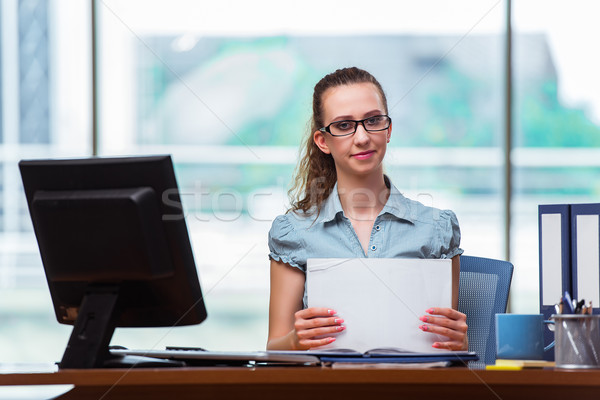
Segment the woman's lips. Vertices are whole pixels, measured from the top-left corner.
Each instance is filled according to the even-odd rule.
[[[351,156],[359,160],[364,160],[369,158],[376,152],[372,151],[364,151],[366,152],[362,152],[354,154]]]

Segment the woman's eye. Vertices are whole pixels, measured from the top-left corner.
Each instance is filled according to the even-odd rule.
[[[365,121],[367,125],[373,125],[373,126],[377,125],[382,122],[382,117],[378,116],[377,117],[373,117],[368,119]]]
[[[335,124],[334,127],[340,130],[348,130],[352,129],[352,125],[350,122],[344,121],[340,121],[340,122]]]

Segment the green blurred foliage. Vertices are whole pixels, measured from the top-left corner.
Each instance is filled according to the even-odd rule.
[[[452,38],[418,38],[387,36],[375,40],[363,38],[322,38],[277,36],[249,38],[202,38],[190,53],[175,53],[163,37],[153,44],[169,62],[169,68],[157,61],[152,53],[140,58],[139,99],[140,142],[188,145],[209,144],[232,146],[274,146],[297,147],[308,132],[313,87],[320,78],[337,68],[354,64],[356,49],[364,47],[395,48],[399,58],[390,59],[384,51],[374,51],[378,56],[361,66],[373,73],[382,83],[388,95],[394,131],[391,147],[468,147],[503,147],[505,126],[502,73],[493,38],[466,39],[460,46],[467,46],[467,54],[476,54],[475,64],[450,51],[439,58],[430,49],[442,51]],[[564,106],[560,99],[554,65],[544,65],[527,69],[517,64],[514,71],[515,81],[513,96],[513,142],[515,147],[600,147],[600,127],[593,122],[582,108]],[[258,188],[288,186],[293,172],[293,165],[235,164],[194,164],[178,166],[182,184],[193,193],[199,184],[213,192],[232,189],[245,196]],[[389,171],[399,187],[419,186],[473,194],[498,193],[502,186],[500,169],[496,168],[427,168],[391,167]],[[598,193],[600,188],[591,184],[598,173],[597,168],[521,168],[515,175],[515,191],[519,193],[542,193],[573,194]],[[211,107],[211,111],[222,121],[205,128],[213,117],[203,102],[191,111],[185,107],[189,101],[198,103],[194,96],[181,100],[189,88]],[[193,208],[207,210],[213,205],[203,200]],[[198,125],[193,131],[185,128],[194,124]],[[424,43],[429,50],[420,50]],[[535,43],[544,44],[543,37]],[[179,130],[188,132],[176,136]]]
[[[556,81],[540,81],[530,83],[524,88],[523,93],[515,102],[517,109],[517,145],[524,147],[600,147],[600,126],[595,125],[586,115],[585,110],[566,107],[559,101]]]

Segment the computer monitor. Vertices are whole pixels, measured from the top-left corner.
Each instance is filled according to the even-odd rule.
[[[59,368],[92,368],[106,366],[111,360],[109,344],[116,327],[160,327],[199,324],[207,317],[171,158],[163,156],[53,160],[23,160],[19,165],[29,209],[57,319],[59,323],[75,325]]]

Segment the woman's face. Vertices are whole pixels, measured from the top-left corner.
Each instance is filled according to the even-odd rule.
[[[348,178],[383,173],[382,163],[391,133],[391,125],[387,130],[374,132],[366,132],[362,124],[358,124],[356,131],[353,135],[335,137],[326,132],[316,131],[313,136],[315,143],[324,153],[331,154],[335,163],[339,180],[340,174],[345,174]],[[387,114],[378,90],[372,83],[359,83],[334,87],[325,91],[322,98],[324,127],[334,122],[345,120],[361,120],[373,116]]]

